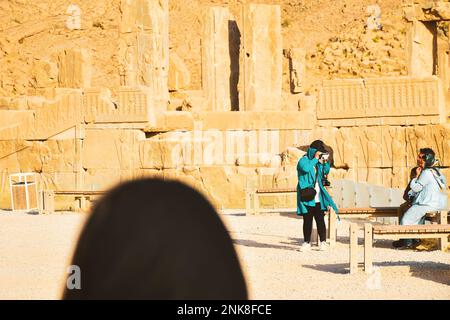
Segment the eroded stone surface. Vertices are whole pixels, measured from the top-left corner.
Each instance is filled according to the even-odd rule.
[[[331,179],[340,178],[399,188],[405,188],[420,148],[432,147],[444,168],[450,165],[450,129],[448,123],[448,18],[446,1],[405,7],[406,22],[380,20],[384,28],[361,31],[361,26],[352,27],[350,31],[308,48],[301,37],[294,43],[289,35],[292,12],[280,10],[289,5],[247,4],[241,11],[232,0],[227,6],[192,3],[189,9],[198,11],[197,20],[177,35],[178,21],[171,20],[174,25],[169,43],[169,3],[165,0],[116,0],[107,5],[101,1],[92,6],[80,1],[81,18],[78,25],[78,11],[72,10],[66,14],[67,4],[60,8],[58,0],[52,6],[66,18],[71,17],[70,27],[55,19],[45,19],[40,23],[29,21],[16,12],[16,22],[0,19],[0,112],[0,207],[8,208],[10,204],[7,177],[11,172],[38,172],[42,188],[61,190],[83,189],[102,190],[121,182],[142,177],[158,177],[183,181],[206,195],[219,208],[236,208],[244,206],[245,187],[250,180],[262,188],[295,187],[297,181],[296,164],[312,140],[321,139],[333,149]],[[295,197],[261,197],[262,206],[277,208],[295,205]],[[0,9],[10,12],[12,4],[0,2]],[[175,0],[170,8],[180,11]],[[450,171],[446,168],[442,170],[449,180]],[[92,15],[98,9],[103,18]],[[408,42],[406,53],[403,43],[406,38]],[[33,44],[42,51],[37,54]],[[191,36],[198,35],[194,44]],[[41,44],[49,40],[47,48]]]
[[[244,39],[245,89],[245,110],[251,111],[262,110],[275,110],[279,109],[281,104],[282,52],[281,25],[281,14],[280,7],[275,5],[250,4],[245,6],[244,15],[244,29],[245,35]]]

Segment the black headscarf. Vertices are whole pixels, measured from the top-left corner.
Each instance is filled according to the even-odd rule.
[[[155,179],[145,179],[126,183],[117,187],[104,196],[95,207],[80,236],[71,264],[80,266],[81,274],[81,289],[66,289],[62,299],[247,299],[246,285],[232,241],[217,213],[208,201],[196,191],[178,182]]]

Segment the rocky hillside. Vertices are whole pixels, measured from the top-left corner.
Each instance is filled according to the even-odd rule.
[[[69,2],[62,0],[10,0],[0,2],[0,96],[29,95],[43,94],[46,88],[57,86],[56,55],[65,47],[84,47],[90,50],[94,67],[92,86],[119,86],[117,49],[118,45],[118,25],[120,17],[120,0],[99,0],[95,1],[79,0]],[[406,73],[404,49],[406,28],[402,19],[401,0],[380,0],[376,1],[360,0],[259,0],[250,2],[282,4],[283,48],[299,47],[306,51],[307,60],[306,89],[315,90],[320,80],[335,77],[367,77],[383,75],[400,75]],[[248,0],[169,0],[170,48],[182,58],[191,74],[191,83],[188,89],[197,90],[201,88],[201,50],[202,16],[205,7],[213,5],[228,5],[240,26],[243,4]],[[71,2],[81,8],[82,30],[71,30],[65,28],[66,11]],[[368,18],[367,7],[377,2],[381,10],[381,31],[368,31],[365,26]],[[283,71],[287,76],[287,63]]]

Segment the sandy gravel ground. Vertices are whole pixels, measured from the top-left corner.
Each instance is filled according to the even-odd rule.
[[[374,250],[374,260],[377,272],[368,276],[361,271],[356,275],[348,275],[348,221],[343,221],[339,226],[339,237],[337,246],[326,252],[314,251],[307,253],[298,252],[301,234],[302,220],[286,214],[266,214],[258,216],[246,216],[238,212],[228,211],[221,215],[236,245],[247,280],[251,298],[258,299],[450,299],[450,254],[438,251],[421,252],[391,250],[389,241],[378,241]],[[84,214],[69,213],[48,215],[36,215],[0,211],[0,299],[59,299],[67,269],[78,233],[86,217]],[[361,245],[360,250],[361,263],[363,250]],[[359,238],[362,246],[362,231]]]

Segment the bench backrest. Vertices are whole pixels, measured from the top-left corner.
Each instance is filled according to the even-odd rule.
[[[356,182],[352,180],[342,179],[331,179],[332,187],[332,192],[333,198],[338,207],[346,208],[357,207],[379,207],[398,206],[405,201],[403,201],[403,190],[396,188],[390,188],[378,185],[374,185],[363,182]]]

